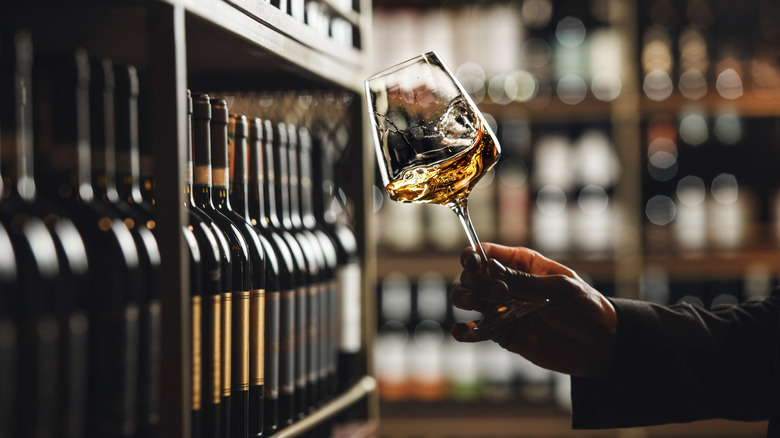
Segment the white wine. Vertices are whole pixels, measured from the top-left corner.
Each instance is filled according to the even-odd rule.
[[[412,203],[430,203],[446,205],[457,199],[466,197],[484,174],[498,161],[500,150],[491,132],[483,125],[479,130],[473,145],[450,158],[430,164],[421,165],[406,169],[384,188],[391,199],[397,202]]]

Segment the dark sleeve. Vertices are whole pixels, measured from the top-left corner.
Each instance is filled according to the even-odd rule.
[[[687,303],[665,306],[640,301],[612,299],[618,315],[616,354],[610,375],[604,379],[572,377],[573,428],[604,428],[641,426],[715,418],[742,420],[760,420],[768,418],[777,341],[780,291],[774,291],[767,299],[737,305],[719,306],[709,311]]]

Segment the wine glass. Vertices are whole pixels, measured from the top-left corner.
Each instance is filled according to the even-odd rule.
[[[463,88],[436,52],[428,52],[398,64],[372,76],[365,81],[365,91],[380,172],[386,193],[393,201],[407,203],[429,203],[446,205],[458,216],[472,248],[480,254],[483,263],[488,260],[478,238],[469,216],[467,202],[468,196],[481,177],[497,163],[501,152],[499,143],[482,115]],[[526,301],[514,299],[495,307],[484,315],[468,335],[473,337],[521,317],[547,304],[550,300]]]

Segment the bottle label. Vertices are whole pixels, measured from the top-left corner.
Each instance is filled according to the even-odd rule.
[[[295,310],[294,305],[296,293],[295,290],[286,290],[281,293],[280,312],[280,331],[279,335],[281,348],[280,353],[279,387],[282,393],[289,394],[294,392],[295,378]]]
[[[211,295],[209,304],[211,321],[210,332],[210,338],[211,343],[210,347],[211,357],[211,404],[219,404],[221,400],[222,362],[222,300],[222,295]]]
[[[266,294],[266,324],[267,330],[265,334],[266,340],[266,351],[268,355],[265,359],[266,368],[265,375],[264,395],[266,399],[278,399],[279,395],[279,357],[280,353],[279,336],[280,296],[279,291]]]
[[[213,167],[212,170],[212,181],[215,187],[228,187],[229,183],[229,176],[228,169],[223,167]]]
[[[265,337],[265,290],[261,289],[254,289],[250,291],[250,321],[251,325],[250,334],[250,349],[251,353],[250,366],[250,384],[254,386],[260,386],[264,385],[264,368],[265,364],[264,359]]]
[[[212,173],[210,165],[196,165],[194,171],[194,183],[198,185],[205,186],[212,186]]]
[[[202,402],[202,387],[201,383],[202,375],[202,362],[201,358],[202,352],[202,301],[200,296],[196,296],[191,299],[192,345],[192,411],[200,411]]]
[[[309,340],[307,332],[308,325],[307,304],[307,298],[310,290],[316,288],[316,284],[311,286],[298,288],[296,292],[296,379],[296,386],[301,387],[306,386],[307,376],[307,367],[308,363],[307,358],[308,346]]]
[[[223,397],[229,397],[231,393],[232,347],[232,293],[228,292],[222,294],[222,380],[221,384]]]
[[[232,342],[235,349],[233,364],[237,367],[232,377],[234,389],[238,391],[247,391],[249,387],[250,337],[250,292],[247,291],[233,293],[233,317],[234,323],[233,338]]]
[[[338,270],[339,292],[339,313],[340,319],[339,344],[339,350],[343,352],[354,353],[360,351],[362,334],[361,327],[361,274],[359,265],[356,263],[349,263]]]

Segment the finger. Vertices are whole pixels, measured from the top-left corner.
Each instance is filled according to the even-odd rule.
[[[452,326],[450,331],[453,338],[460,342],[467,342],[469,343],[482,341],[490,339],[489,333],[479,332],[473,330],[477,323],[476,321],[469,321],[471,322],[457,323]]]
[[[514,269],[540,275],[566,275],[571,277],[576,276],[573,270],[553,260],[534,250],[524,247],[511,247],[500,245],[493,243],[483,243],[488,258],[494,258],[500,261],[504,265]]]
[[[488,268],[492,275],[499,280],[505,289],[504,293],[509,296],[526,300],[538,300],[549,299],[551,295],[556,294],[560,285],[560,277],[550,276],[536,275],[513,269],[508,268],[495,259],[491,259],[488,264]],[[501,290],[501,286],[494,286],[489,293],[491,297],[496,297],[500,296]]]
[[[463,268],[468,271],[478,271],[482,263],[481,256],[471,248],[466,248],[461,252],[460,261]]]
[[[452,304],[456,307],[466,310],[476,310],[480,307],[481,299],[471,288],[464,287],[461,283],[457,282],[452,285],[450,293]]]
[[[479,296],[482,300],[494,303],[500,303],[505,301],[509,298],[507,285],[500,279],[482,272],[462,271],[460,278],[460,285],[468,289],[473,293]]]

